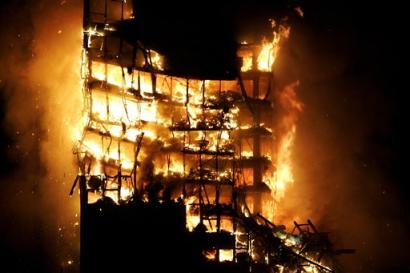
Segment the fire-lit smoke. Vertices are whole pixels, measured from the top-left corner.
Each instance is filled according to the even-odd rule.
[[[397,8],[387,10],[383,3],[383,12],[369,12],[370,6],[353,3],[359,9],[354,9],[366,23],[357,28],[346,8],[328,10],[330,1],[319,1],[304,12],[298,9],[300,16],[304,16],[304,26],[293,27],[296,33],[283,53],[275,71],[276,79],[300,79],[299,93],[306,107],[297,127],[298,137],[294,135],[296,127],[290,126],[281,134],[283,146],[282,160],[273,160],[276,166],[284,166],[280,172],[281,181],[297,181],[287,184],[281,207],[275,216],[279,223],[292,220],[305,221],[309,216],[314,221],[319,221],[321,227],[330,228],[343,246],[357,248],[358,254],[350,267],[352,272],[379,272],[381,267],[387,268],[386,272],[400,272],[391,268],[408,262],[408,251],[401,250],[408,240],[408,233],[400,218],[405,210],[391,182],[397,177],[386,177],[385,168],[395,169],[389,145],[398,139],[388,139],[393,130],[388,123],[393,106],[382,89],[387,83],[373,84],[375,73],[369,73],[362,56],[371,55],[375,68],[387,62],[382,58],[402,59],[391,52],[401,52],[391,39],[381,39],[387,26],[391,37],[405,37],[401,31],[407,25],[396,23],[396,19],[406,17],[397,15]],[[82,107],[79,73],[81,34],[82,0],[49,1],[14,1],[1,20],[2,33],[1,56],[0,83],[7,106],[4,125],[12,140],[6,156],[18,166],[18,170],[7,170],[11,175],[2,178],[2,216],[1,232],[5,226],[12,226],[3,234],[4,240],[16,240],[16,244],[15,257],[15,261],[27,260],[30,255],[38,255],[48,263],[37,272],[47,269],[51,272],[66,271],[79,261],[66,253],[75,253],[78,241],[75,233],[77,222],[75,215],[77,201],[67,201],[67,194],[77,170],[73,165],[71,155],[72,137],[80,120]],[[351,33],[361,37],[352,38],[362,42],[370,35],[375,35],[368,52],[353,52]],[[382,20],[388,25],[378,28],[371,23],[385,17],[387,12],[394,15],[395,20]],[[392,81],[398,82],[395,65],[386,65],[383,71],[391,76]],[[378,51],[378,45],[388,43],[392,46],[388,54]],[[244,58],[243,71],[251,69],[253,60]],[[163,170],[182,172],[181,165]],[[286,148],[291,142],[296,143],[292,152]],[[285,163],[294,155],[293,165]],[[13,262],[13,269],[24,266]],[[26,250],[29,244],[33,249],[30,253]],[[342,27],[350,28],[346,34]],[[329,21],[336,20],[336,24],[331,25]],[[371,15],[372,20],[362,14]]]
[[[8,100],[6,122],[8,131],[13,135],[17,151],[10,151],[17,157],[21,154],[17,175],[19,184],[15,186],[23,199],[17,202],[26,206],[17,210],[15,218],[32,219],[28,227],[32,225],[36,226],[33,230],[27,228],[26,240],[39,248],[30,256],[47,257],[51,261],[39,271],[49,270],[55,272],[62,270],[73,270],[78,263],[78,202],[69,199],[68,195],[76,170],[72,156],[73,139],[66,132],[76,125],[81,116],[82,100],[78,90],[80,86],[79,66],[81,55],[81,13],[82,1],[59,1],[43,0],[34,2],[22,1],[15,5],[10,13],[26,19],[14,22],[18,32],[11,33],[10,43],[18,45],[26,41],[20,51],[12,49],[10,54],[21,60],[25,58],[25,63],[8,63],[8,67],[17,67],[19,71],[12,71],[0,76],[9,80],[9,87],[14,89]]]
[[[287,188],[286,201],[279,212],[279,222],[291,227],[293,219],[300,223],[309,217],[320,228],[329,231],[337,246],[357,249],[356,254],[341,256],[346,272],[407,272],[409,252],[403,250],[403,245],[408,245],[409,239],[405,213],[401,213],[408,203],[401,200],[401,194],[396,191],[403,183],[402,176],[396,177],[400,169],[398,155],[406,143],[402,119],[395,115],[405,109],[406,99],[399,103],[392,98],[401,68],[396,62],[404,50],[398,48],[398,42],[378,42],[385,29],[394,29],[394,36],[399,37],[403,30],[396,21],[387,22],[383,29],[375,28],[367,23],[376,21],[380,16],[385,16],[388,5],[377,4],[383,11],[374,12],[374,7],[363,6],[354,12],[361,20],[349,21],[352,15],[349,6],[337,8],[331,17],[323,7],[323,0],[306,10],[305,17],[299,25],[292,25],[292,35],[288,44],[281,52],[275,75],[282,79],[300,78],[298,93],[305,106],[299,119],[293,154],[293,167],[295,183]],[[405,138],[397,143],[396,134]],[[393,18],[399,18],[396,13],[391,13]],[[372,14],[364,19],[362,14]],[[311,15],[319,9],[318,15]],[[368,35],[369,30],[375,31]]]
[[[276,128],[278,133],[277,140],[277,153],[275,166],[276,170],[274,176],[274,189],[276,201],[280,202],[285,196],[286,185],[294,182],[294,176],[292,170],[292,151],[296,134],[297,123],[299,116],[303,109],[303,104],[296,95],[296,90],[300,83],[297,81],[285,87],[278,95],[278,100],[279,114],[278,123]]]
[[[45,197],[44,203],[46,207],[55,207],[55,216],[50,215],[50,224],[57,224],[52,231],[59,239],[56,247],[57,259],[60,267],[74,267],[78,265],[76,254],[78,250],[78,229],[79,219],[78,202],[69,199],[68,193],[76,172],[74,160],[68,155],[72,154],[73,138],[66,132],[76,126],[82,112],[82,96],[77,90],[81,86],[79,69],[81,60],[81,1],[65,2],[44,1],[38,5],[38,17],[34,18],[35,34],[36,39],[33,43],[33,49],[35,56],[29,67],[29,78],[41,91],[38,100],[42,103],[43,115],[41,121],[41,125],[46,133],[40,144],[41,163],[46,167],[46,173],[43,179],[42,191]],[[60,204],[57,208],[54,204]]]
[[[75,142],[82,138],[84,122],[84,104],[81,92],[82,85],[80,71],[85,59],[81,51],[82,39],[82,0],[56,2],[45,0],[30,5],[30,11],[33,15],[29,22],[33,35],[26,45],[32,52],[24,66],[19,67],[19,76],[21,80],[21,91],[12,94],[9,101],[7,122],[10,131],[14,134],[22,150],[28,150],[27,145],[33,145],[39,158],[34,158],[32,173],[36,166],[41,166],[37,176],[35,206],[39,208],[37,215],[48,239],[39,239],[46,241],[45,255],[53,258],[52,270],[63,267],[65,271],[74,270],[78,264],[78,248],[79,202],[68,198],[69,191],[77,172],[75,161],[70,155]],[[97,119],[109,119],[114,122],[108,128],[104,128],[112,137],[123,138],[133,142],[141,132],[141,127],[133,128],[137,120],[160,123],[166,126],[172,126],[171,120],[163,118],[166,111],[156,103],[134,103],[128,100],[125,108],[121,97],[111,96],[108,103],[105,96],[95,88],[95,99],[90,106],[90,113]],[[201,103],[201,88],[212,89],[220,83],[193,81],[189,82],[190,94],[189,98],[185,96],[187,85],[185,79],[174,78],[171,85],[172,95],[176,102],[188,105],[188,112],[193,126],[197,125],[202,113],[194,106]],[[119,155],[114,148],[107,153],[107,149],[102,149],[91,139],[85,139],[83,144],[94,159],[91,174],[97,175],[103,172],[105,164],[119,160],[123,169],[128,170],[132,169],[134,163],[131,158],[125,154]],[[280,47],[289,34],[289,28],[276,26],[272,42],[264,41],[258,52],[254,69],[267,72],[271,72]],[[180,175],[187,171],[183,166],[180,159],[154,160],[156,142],[152,142],[147,150],[140,153],[144,161],[141,167],[141,180],[149,179],[150,165],[163,166],[155,170],[155,174]],[[121,88],[131,87],[138,83],[123,68],[94,62],[92,72],[94,78]],[[290,165],[289,157],[295,131],[291,130],[290,135],[284,134],[280,136],[279,156],[275,163],[278,167],[274,179],[275,191],[282,190],[286,179],[282,178],[284,164]],[[155,140],[164,141],[167,135],[153,126],[147,125],[142,129],[146,143]],[[144,98],[151,98],[153,94],[150,75],[144,75],[141,71],[139,84]],[[219,136],[208,134],[210,151],[217,151],[217,145],[228,144],[229,137],[226,133]],[[162,57],[156,51],[151,51],[150,65],[159,70],[163,69]],[[223,124],[231,128],[239,127],[234,118],[238,115],[238,109],[234,107],[229,115],[234,119],[228,124]],[[30,99],[34,103],[35,114],[20,111]],[[188,228],[192,229],[197,222],[198,212],[194,210],[188,221]],[[232,230],[232,223],[223,219],[221,225],[224,230]],[[233,254],[221,251],[220,260],[231,260]],[[263,209],[271,216],[273,202],[267,202]],[[120,197],[127,198],[133,193],[125,186]],[[237,88],[237,83],[224,82],[224,88],[228,89]],[[166,85],[158,85],[156,91],[167,93]],[[84,30],[95,36],[100,35],[96,29]],[[227,173],[220,173],[218,179],[228,179]],[[102,128],[90,127],[95,132],[103,132]],[[203,138],[199,134],[194,141],[199,141]],[[215,228],[214,224],[207,227],[211,230]],[[275,155],[271,154],[267,158],[274,159]],[[27,120],[32,120],[34,124],[27,124]],[[240,155],[246,157],[246,150]],[[274,197],[284,196],[282,192]],[[187,200],[188,215],[190,206]],[[242,67],[242,71],[247,71],[246,67]],[[159,82],[167,80],[159,78]],[[26,34],[15,33],[17,36]]]
[[[63,2],[56,4],[49,0],[35,4],[33,22],[35,37],[31,43],[33,54],[32,58],[27,64],[27,83],[36,91],[28,94],[36,102],[36,106],[41,111],[36,122],[41,134],[36,143],[39,148],[39,162],[46,169],[39,177],[39,190],[43,195],[36,201],[43,210],[49,209],[47,213],[38,213],[45,224],[44,229],[50,239],[47,249],[47,254],[54,257],[57,264],[52,266],[68,269],[78,264],[78,258],[75,254],[78,249],[78,201],[69,202],[68,193],[77,169],[70,155],[73,147],[73,139],[80,140],[83,136],[83,104],[81,91],[80,67],[84,65],[81,52],[81,0],[71,3]],[[182,175],[186,171],[178,160],[172,160],[172,165],[163,160],[155,161],[157,139],[166,143],[169,132],[148,124],[153,123],[171,126],[172,122],[157,102],[135,103],[127,100],[126,104],[121,96],[108,96],[96,88],[93,91],[94,99],[86,111],[95,119],[111,121],[110,127],[88,126],[87,131],[100,134],[108,132],[110,137],[122,138],[134,143],[140,133],[144,131],[146,143],[152,142],[141,154],[142,161],[140,179],[144,182],[151,178],[153,166],[165,166],[156,172]],[[297,116],[302,107],[295,94],[296,83],[283,89],[276,99],[281,110],[275,132],[277,151],[265,156],[273,160],[273,164],[276,169],[271,179],[271,186],[277,210],[281,201],[285,200],[285,190],[288,184],[293,182],[291,155],[296,131]],[[139,76],[139,89],[145,91],[141,94],[145,99],[153,97],[150,75],[131,75],[122,67],[94,62],[91,66],[92,77],[121,88],[131,87],[138,83],[131,78]],[[204,86],[210,89],[219,83],[192,81],[189,84],[190,97],[185,96],[187,85],[185,79],[174,78],[171,82],[171,90],[167,90],[166,85],[159,85],[155,91],[164,94],[171,91],[176,102],[189,105],[187,111],[194,127],[198,125],[202,112],[195,107],[201,103],[201,91]],[[130,171],[135,163],[129,153],[118,153],[119,148],[113,146],[111,150],[92,137],[83,140],[84,149],[92,159],[91,174],[98,175],[104,173],[104,165],[112,162],[119,163],[122,169]],[[257,64],[253,69],[267,72],[271,72],[282,42],[289,36],[289,29],[279,27],[279,31],[275,32],[272,42],[264,41],[257,57]],[[12,101],[15,111],[10,111],[10,123],[18,128],[26,117],[15,117],[12,113],[18,115],[25,98],[17,93]],[[198,212],[190,209],[191,200],[187,201],[188,227],[191,231],[198,222]],[[230,140],[225,136],[208,136],[211,140],[209,149],[216,152],[220,144]],[[162,58],[153,50],[151,62],[156,69],[163,70]],[[233,255],[230,251],[220,251],[220,260],[231,260]],[[123,187],[120,196],[125,199],[132,195],[130,187]],[[224,230],[232,231],[232,222],[222,220],[221,226]],[[264,211],[273,212],[273,202],[267,202],[264,206]],[[234,119],[230,123],[222,125],[232,128],[238,128]],[[230,115],[234,118],[238,115],[238,109],[234,108]],[[95,36],[101,35],[94,30],[85,30]],[[209,230],[215,229],[215,224],[206,224]],[[218,179],[225,179],[226,173],[220,173]],[[134,126],[141,121],[147,126]],[[199,135],[194,141],[199,141],[203,138]],[[240,156],[247,157],[246,150]],[[227,86],[236,85],[228,82]],[[267,218],[273,219],[270,213]],[[188,145],[187,149],[195,149]],[[114,200],[118,196],[111,196]],[[122,146],[122,151],[127,150]],[[165,82],[169,79],[161,79]]]

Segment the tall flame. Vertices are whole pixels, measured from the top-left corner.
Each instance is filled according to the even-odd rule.
[[[278,30],[273,32],[273,38],[271,42],[269,42],[265,39],[262,40],[262,49],[258,57],[258,70],[262,71],[266,71],[268,72],[272,71],[272,67],[277,57],[283,39],[288,39],[290,32],[290,27],[282,26],[284,25],[279,25]],[[272,27],[276,27],[276,23],[272,19]]]
[[[184,115],[188,116],[188,125],[194,127],[213,122],[205,116],[202,108],[205,90],[229,89],[235,90],[237,86],[232,89],[231,84],[214,81],[187,80],[182,78],[157,75],[154,80],[151,73],[138,70],[130,70],[119,65],[87,60],[83,54],[83,66],[89,68],[83,77],[89,79],[89,100],[86,106],[88,115],[85,119],[87,138],[77,132],[76,137],[83,146],[81,154],[90,158],[92,165],[91,174],[96,175],[105,173],[105,166],[117,165],[120,171],[131,171],[135,164],[133,149],[140,134],[144,132],[144,140],[163,142],[164,148],[171,147],[174,138],[183,138],[176,133],[171,134],[167,128],[174,123],[174,114],[177,121],[186,125]],[[264,177],[273,194],[273,201],[279,202],[284,196],[287,185],[294,182],[291,160],[293,143],[295,139],[297,118],[303,107],[295,92],[298,82],[285,87],[277,96],[278,105],[282,110],[276,130],[279,134],[275,142],[277,146],[275,153],[264,152],[263,156],[273,164],[275,171],[270,170]],[[244,61],[241,71],[256,70],[270,72],[283,42],[290,35],[290,27],[278,25],[272,19],[273,38],[270,42],[264,39],[260,47],[244,44],[245,50],[241,52]],[[174,175],[185,175],[185,167],[181,158],[166,159],[152,155],[152,151],[142,148],[140,157],[142,162],[149,161],[156,165],[152,174],[169,176]],[[220,145],[230,144],[230,136],[225,132],[219,136],[206,132],[207,148],[210,152],[216,152]],[[199,222],[199,215],[193,204],[194,200],[188,199],[186,204],[187,208],[187,228],[192,231]],[[150,49],[148,64],[158,70],[164,70],[164,57]],[[221,125],[234,130],[238,125],[237,116],[239,109],[236,105],[226,115],[230,121]],[[271,200],[263,200],[262,213],[269,219],[273,218],[272,206],[276,203]],[[157,101],[158,97],[186,108],[186,112],[173,108],[170,116],[169,106]],[[251,147],[245,147],[240,152],[240,157],[252,160],[254,154]],[[94,36],[103,35],[91,27],[84,32]],[[190,151],[197,151],[196,142],[185,146]],[[199,143],[204,136],[198,134],[192,139]],[[207,96],[207,100],[216,100],[215,94],[211,92]],[[249,124],[242,124],[241,129],[251,128]],[[225,179],[221,172],[218,179]],[[128,197],[130,192],[120,194]],[[207,229],[214,230],[211,224]],[[227,225],[224,230],[231,230]],[[230,85],[225,89],[224,84]],[[208,110],[209,114],[215,110]],[[122,144],[123,140],[129,144]],[[260,126],[266,127],[262,122]]]
[[[261,42],[261,47],[256,57],[254,52],[248,48],[239,53],[240,57],[242,57],[242,64],[241,71],[246,72],[255,69],[266,72],[272,72],[272,67],[276,60],[283,41],[289,38],[290,32],[290,27],[283,25],[276,25],[276,21],[272,20],[273,36],[272,41],[269,41],[264,37]],[[249,45],[245,42],[240,43],[245,46]],[[255,63],[256,67],[254,67],[254,58],[256,58]]]
[[[277,130],[279,134],[278,139],[277,155],[274,163],[276,170],[269,184],[274,196],[273,197],[278,203],[284,198],[286,189],[288,185],[294,183],[294,178],[292,170],[292,149],[294,144],[297,128],[297,122],[300,114],[303,110],[304,105],[297,96],[296,89],[299,85],[299,81],[297,81],[285,87],[278,95],[278,103],[282,112],[283,112],[279,121]]]
[[[287,185],[294,182],[294,179],[292,171],[292,164],[291,159],[292,153],[292,149],[295,137],[296,130],[296,126],[294,123],[289,130],[282,138],[279,143],[279,146],[277,154],[276,165],[276,171],[274,175],[274,181],[276,194],[275,197],[280,200],[284,197],[285,190]]]

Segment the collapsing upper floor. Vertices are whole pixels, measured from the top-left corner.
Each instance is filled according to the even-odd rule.
[[[191,243],[176,247],[193,255],[195,270],[225,272],[229,269],[238,272],[333,272],[330,268],[320,263],[322,258],[333,251],[325,233],[319,233],[309,221],[305,229],[298,228],[294,234],[287,233],[283,227],[273,224],[275,202],[279,192],[283,191],[284,183],[278,174],[282,150],[278,135],[272,67],[276,59],[281,44],[289,34],[289,28],[283,25],[274,25],[273,39],[257,44],[236,41],[223,17],[206,8],[196,18],[195,13],[171,12],[165,5],[158,14],[143,13],[137,7],[147,11],[156,10],[152,4],[141,5],[145,1],[85,0],[83,58],[82,67],[84,103],[84,127],[76,147],[79,171],[76,181],[80,183],[82,219],[82,263],[86,265],[85,273],[95,268],[104,269],[97,251],[109,251],[111,247],[142,243],[152,251],[157,247],[171,251],[179,242],[168,233],[174,232]],[[117,237],[102,239],[104,235],[113,231],[118,234],[124,229],[131,238],[123,240]],[[165,218],[167,231],[161,232],[161,221],[152,218]],[[205,23],[201,20],[204,13],[216,15]],[[158,246],[150,246],[151,237],[163,238],[153,240]],[[152,257],[145,252],[140,262]],[[112,261],[107,268],[115,269],[116,261]],[[148,237],[138,240],[142,233],[146,233]],[[121,253],[115,253],[116,260],[122,257]],[[300,111],[301,106],[297,103],[293,106]],[[123,264],[122,270],[133,268]],[[178,219],[169,219],[172,214]]]

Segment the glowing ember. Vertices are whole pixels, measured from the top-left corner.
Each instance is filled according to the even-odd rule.
[[[215,260],[216,258],[216,251],[214,250],[210,250],[212,251],[204,251],[203,253],[205,257],[209,260]]]
[[[187,228],[189,231],[193,231],[196,226],[200,223],[200,219],[199,212],[195,210],[195,206],[194,203],[197,202],[197,198],[194,196],[192,196],[186,199],[185,198],[186,212],[186,222]]]
[[[219,261],[223,262],[224,261],[233,261],[233,250],[221,249],[219,254],[220,255],[219,257]]]
[[[149,54],[148,61],[149,64],[156,69],[161,71],[164,70],[164,66],[163,62],[164,58],[157,52],[153,50],[149,50]]]
[[[253,60],[252,54],[248,53],[248,54],[243,56],[242,58],[243,62],[242,64],[241,71],[244,72],[252,70]]]

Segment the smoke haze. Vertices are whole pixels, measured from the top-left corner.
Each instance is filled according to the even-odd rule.
[[[405,35],[398,18],[399,5],[371,7],[336,3],[305,4],[305,18],[293,22],[290,38],[281,50],[275,66],[277,84],[282,87],[296,80],[300,82],[297,92],[305,108],[299,118],[294,153],[295,183],[286,190],[287,204],[281,212],[288,219],[304,222],[309,218],[322,230],[330,230],[336,246],[358,249],[356,254],[341,259],[348,273],[409,272],[409,252],[405,250],[409,243],[409,187],[404,179],[404,154],[408,150],[407,135],[402,128],[406,126],[404,88],[400,75],[402,61],[396,52],[405,52],[398,46],[402,41],[398,38]],[[81,43],[82,0],[41,1],[15,0],[1,2],[0,33],[3,41],[0,45],[1,133],[1,172],[0,231],[3,237],[0,247],[0,260],[6,261],[4,272],[76,272],[78,261],[78,200],[70,199],[68,193],[76,173],[72,151],[71,131],[81,116],[82,104],[79,73]]]
[[[0,251],[1,260],[8,261],[5,272],[55,272],[65,268],[64,272],[69,272],[69,263],[78,263],[78,243],[77,224],[78,202],[69,199],[68,194],[72,182],[76,174],[72,153],[72,145],[71,128],[77,124],[81,115],[82,105],[80,88],[79,67],[81,56],[81,23],[82,1],[46,1],[13,1],[9,3],[2,3],[2,17],[1,71],[0,81],[4,111],[2,134],[6,136],[7,142],[2,151],[9,166],[4,168],[6,175],[1,177],[2,191],[1,213],[2,219],[1,231],[4,238]]]
[[[298,94],[305,107],[299,121],[294,153],[295,182],[286,192],[288,208],[281,211],[288,218],[303,222],[310,218],[322,230],[330,231],[336,247],[357,248],[357,254],[341,257],[347,272],[409,272],[410,253],[404,247],[410,243],[409,231],[409,188],[405,178],[404,155],[409,151],[404,126],[407,122],[404,90],[405,86],[402,80],[403,59],[398,54],[406,55],[401,43],[403,27],[397,6],[380,4],[364,5],[337,2],[306,5],[304,19],[294,24],[290,40],[284,48],[276,65],[278,79],[283,80],[296,78],[300,80]]]

